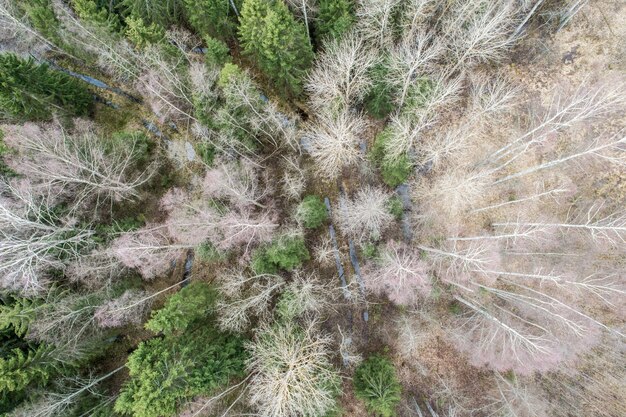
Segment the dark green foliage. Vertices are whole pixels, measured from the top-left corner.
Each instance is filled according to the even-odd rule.
[[[307,195],[299,205],[297,211],[297,216],[298,218],[306,228],[318,228],[328,217],[327,209],[320,197],[315,195]]]
[[[26,333],[31,322],[35,319],[36,313],[36,309],[40,302],[24,298],[15,298],[11,303],[0,305],[0,331],[10,329],[19,337],[23,337]]]
[[[217,292],[211,287],[205,283],[201,282],[194,282],[168,298],[165,306],[161,309],[153,312],[149,321],[145,324],[145,328],[156,333],[162,332],[168,336],[176,332],[182,332],[196,321],[207,317],[213,309],[216,300]]]
[[[386,417],[391,417],[395,415],[395,409],[400,401],[401,390],[401,386],[396,376],[393,364],[388,358],[378,355],[373,355],[359,365],[354,374],[353,382],[356,396],[364,401],[369,411],[379,416]]]
[[[55,45],[60,46],[63,42],[59,32],[60,23],[55,14],[50,0],[31,0],[21,4],[32,26],[45,38]]]
[[[147,46],[163,42],[165,38],[165,31],[164,27],[157,23],[146,24],[142,18],[133,16],[130,16],[124,20],[127,26],[125,32],[126,37],[138,48],[144,48]]]
[[[105,224],[101,223],[96,225],[95,230],[96,233],[93,239],[98,243],[107,243],[120,236],[120,233],[133,231],[138,229],[145,225],[145,216],[141,213],[135,216],[124,217],[119,219],[114,220],[109,224]]]
[[[7,356],[0,358],[0,393],[8,392],[19,391],[31,384],[42,384],[47,381],[56,368],[55,361],[50,355],[51,349],[43,344],[34,349],[29,349],[25,352],[21,349],[17,348],[13,349]]]
[[[144,342],[129,356],[127,365],[129,369],[130,379],[123,387],[115,405],[115,410],[120,413],[131,415],[135,417],[162,417],[174,415],[180,403],[197,395],[209,395],[217,388],[227,383],[231,377],[242,376],[246,357],[242,341],[239,337],[220,333],[212,326],[203,322],[200,328],[171,337],[157,338]]]
[[[391,187],[395,187],[406,182],[412,171],[412,165],[406,153],[392,160],[386,157],[386,149],[389,140],[393,134],[392,130],[386,128],[376,136],[374,144],[370,152],[370,157],[373,162],[380,170],[384,182]]]
[[[96,0],[72,0],[71,2],[72,6],[76,13],[81,19],[101,27],[104,27],[113,32],[120,30],[120,22],[119,17],[108,8]]]
[[[217,151],[215,147],[211,143],[205,142],[201,142],[196,145],[196,151],[197,153],[205,164],[210,167],[213,165],[214,159]]]
[[[260,114],[265,105],[260,92],[253,83],[248,74],[240,69],[236,64],[226,63],[220,73],[217,84],[221,89],[220,107],[216,111],[215,118],[212,122],[212,127],[222,132],[225,136],[233,138],[243,145],[247,151],[255,151],[259,145],[255,135],[259,130],[259,125],[254,123],[256,116],[255,112]]]
[[[125,15],[143,19],[146,25],[156,24],[166,28],[172,25],[181,23],[184,16],[184,9],[183,0],[123,0],[122,5]]]
[[[317,18],[315,22],[316,34],[317,38],[320,39],[327,37],[332,39],[339,38],[350,29],[353,24],[355,19],[354,14],[354,5],[352,0],[320,0],[318,7],[319,8]]]
[[[300,266],[305,261],[311,257],[302,237],[281,237],[274,241],[270,244],[257,249],[253,254],[251,266],[255,273],[260,274],[272,274],[277,273],[279,269],[290,270]]]
[[[210,263],[219,262],[225,259],[225,254],[221,253],[214,245],[208,242],[205,242],[199,246],[196,250],[196,256],[199,261]]]
[[[379,251],[378,247],[375,243],[369,242],[362,245],[361,249],[364,257],[368,259],[377,259],[379,256]]]
[[[234,35],[236,26],[236,15],[230,4],[230,0],[184,0],[187,18],[192,27],[202,36],[206,35],[222,39],[226,39]],[[241,4],[241,0],[236,0],[234,5],[239,9]]]
[[[411,112],[424,107],[431,95],[434,89],[434,83],[428,78],[421,78],[414,80],[409,89],[403,107],[403,111],[407,111]]]
[[[13,54],[0,54],[0,117],[3,113],[11,118],[21,121],[30,120],[49,120],[55,112],[71,116],[81,116],[87,114],[93,101],[92,95],[83,83],[64,73],[50,69],[46,64],[38,64],[32,58],[23,59]]]
[[[205,62],[209,65],[222,66],[230,61],[229,49],[226,43],[218,39],[208,36],[204,38],[206,45]]]
[[[133,163],[140,169],[144,168],[153,158],[153,152],[155,148],[155,141],[150,138],[144,131],[124,131],[114,133],[111,137],[110,146],[106,151],[113,152],[119,151],[119,149],[133,149]],[[119,148],[114,148],[119,145]]]
[[[310,67],[313,57],[312,47],[309,42],[304,24],[295,19],[283,1],[273,0],[245,0],[243,5],[239,30],[239,37],[245,53],[253,58],[260,69],[271,79],[280,93],[284,94],[289,93],[297,95],[302,91],[302,83],[306,70]]]
[[[17,174],[8,166],[4,160],[4,156],[9,154],[11,151],[9,147],[5,144],[3,139],[4,137],[4,133],[0,128],[0,177],[11,177]]]
[[[403,212],[403,204],[401,199],[397,196],[393,196],[388,200],[387,204],[389,212],[393,215],[396,220],[400,220],[402,218]]]
[[[365,98],[365,107],[370,114],[376,118],[383,119],[387,117],[395,108],[394,99],[397,93],[396,88],[389,83],[390,75],[388,69],[388,64],[386,60],[374,65],[370,71],[370,76],[373,83],[371,88]]]

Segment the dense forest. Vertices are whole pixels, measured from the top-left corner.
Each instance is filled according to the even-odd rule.
[[[626,411],[626,3],[621,0],[0,0],[0,415],[15,417],[205,417],[250,416],[273,417],[624,417]]]

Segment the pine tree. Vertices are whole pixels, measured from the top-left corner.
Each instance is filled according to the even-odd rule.
[[[313,58],[313,52],[308,40],[304,25],[296,20],[282,1],[270,0],[245,0],[241,14],[241,24],[239,30],[239,36],[245,52],[253,58],[259,67],[267,76],[271,78],[281,93],[299,94],[302,89],[302,79]]]
[[[47,64],[38,64],[32,58],[23,59],[13,54],[0,54],[0,113],[13,119],[24,120],[49,120],[55,112],[71,116],[82,116],[88,112],[93,101],[91,94],[84,84],[61,72],[50,69]]]
[[[236,25],[235,22],[235,12],[231,6],[230,1],[220,0],[184,0],[185,8],[189,22],[198,33],[203,36],[210,36],[225,39],[234,35]],[[241,1],[237,0],[234,5],[238,10]]]

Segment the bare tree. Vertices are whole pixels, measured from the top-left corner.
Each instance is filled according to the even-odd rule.
[[[98,325],[103,328],[120,327],[129,324],[133,324],[137,325],[142,323],[151,305],[152,299],[146,297],[147,293],[143,291],[133,290],[127,290],[121,296],[102,305],[95,311],[94,317]],[[130,305],[131,308],[124,308]]]
[[[345,111],[364,97],[372,83],[368,75],[368,71],[376,63],[376,55],[357,34],[351,33],[342,38],[326,43],[324,51],[318,58],[314,67],[308,77],[306,88],[310,95],[310,102],[313,107],[320,109],[326,109],[331,108],[337,112]]]
[[[260,179],[256,171],[254,166],[244,161],[237,163],[223,164],[208,171],[205,176],[203,186],[203,192],[207,197],[216,198],[224,198],[239,209],[245,209],[251,207],[265,208],[261,201],[270,195],[271,191],[269,182],[261,183]]]
[[[389,47],[393,40],[393,22],[394,12],[399,4],[400,0],[359,0],[356,10],[356,16],[359,23],[358,29],[364,38],[372,42],[379,47]]]
[[[413,36],[406,38],[397,46],[391,50],[389,57],[389,82],[395,85],[399,92],[398,103],[398,107],[402,108],[411,89],[421,77],[425,77],[429,76],[434,72],[437,61],[442,55],[444,50],[443,46],[435,40],[431,33],[425,32],[418,32]]]
[[[79,257],[82,248],[90,242],[93,232],[89,228],[75,225],[72,219],[60,218],[54,213],[51,198],[34,196],[32,186],[26,182],[19,183],[0,183],[0,272],[3,276],[2,287],[28,293],[37,293],[44,289],[49,279],[49,275],[52,270],[64,270],[68,263]]]
[[[358,147],[360,142],[360,136],[367,127],[367,123],[361,115],[346,111],[335,116],[325,113],[318,114],[315,121],[309,125],[303,135],[303,141],[307,142],[307,147],[311,156],[315,162],[316,168],[320,176],[325,179],[330,180],[337,178],[341,173],[343,169],[356,163],[362,156]]]
[[[333,302],[335,298],[335,289],[327,283],[323,283],[315,273],[307,273],[297,269],[293,274],[293,280],[286,286],[278,305],[280,314],[285,318],[295,318],[304,315],[312,315],[316,316],[329,309],[332,309]]]
[[[404,245],[390,240],[382,252],[379,267],[368,270],[365,275],[367,288],[375,292],[387,294],[391,301],[400,305],[410,305],[415,303],[420,295],[429,295],[431,285],[428,273],[429,265],[421,260],[419,254]]]
[[[497,2],[483,0],[479,1],[456,3],[456,6],[444,25],[449,41],[448,47],[455,65],[452,70],[469,68],[476,64],[490,62],[497,62],[503,59],[506,52],[518,41],[514,31],[518,17],[518,10],[513,1]]]
[[[339,381],[337,373],[333,369],[329,359],[332,339],[319,333],[315,322],[310,322],[302,328],[290,322],[279,325],[262,327],[253,341],[247,347],[251,356],[248,362],[248,371],[252,374],[249,384],[249,401],[256,408],[258,415],[265,417],[293,417],[307,415],[324,415],[335,406],[335,390]]]
[[[120,201],[126,199],[133,199],[139,196],[139,188],[150,180],[156,168],[155,163],[140,172],[135,169],[135,161],[140,155],[135,141],[123,144],[118,142],[106,143],[89,127],[74,134],[70,134],[59,126],[48,126],[44,128],[28,123],[21,127],[12,126],[8,131],[5,140],[11,146],[20,151],[20,157],[11,162],[15,170],[47,188],[60,193],[71,193],[74,206],[79,207],[89,202]]]
[[[339,200],[339,205],[334,211],[338,224],[343,232],[361,241],[376,240],[380,239],[383,233],[393,220],[393,217],[389,210],[388,206],[389,194],[382,190],[368,186],[359,190],[351,200],[343,196]]]
[[[266,274],[249,276],[240,271],[231,271],[220,278],[219,289],[225,297],[218,302],[216,309],[219,317],[218,322],[222,329],[230,331],[242,332],[246,330],[250,324],[252,316],[268,319],[270,311],[270,303],[274,295],[284,286],[285,282],[283,278],[277,275]]]
[[[187,243],[172,243],[163,227],[147,225],[145,228],[123,234],[112,242],[111,247],[107,250],[127,267],[137,269],[145,280],[150,280],[164,274],[171,269],[177,258],[181,256],[184,250],[193,248],[195,245]]]

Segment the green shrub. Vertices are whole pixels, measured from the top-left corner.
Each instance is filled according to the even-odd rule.
[[[106,151],[114,152],[120,149],[133,149],[133,162],[140,168],[144,167],[152,160],[153,152],[156,146],[155,141],[150,138],[144,131],[125,131],[123,132],[117,132],[112,135],[110,144],[113,145]],[[115,146],[119,146],[120,148],[115,149]]]
[[[395,187],[406,182],[412,171],[412,165],[406,152],[392,160],[386,157],[386,150],[388,146],[388,142],[391,138],[393,134],[392,129],[386,128],[376,136],[374,144],[370,152],[370,158],[375,165],[379,168],[384,182],[391,187]]]
[[[378,246],[374,243],[371,242],[367,242],[361,246],[362,253],[365,258],[373,260],[378,258],[379,256],[379,251]]]
[[[0,54],[0,115],[3,113],[11,118],[21,121],[29,120],[34,121],[51,119],[54,111],[69,116],[82,116],[88,113],[93,102],[93,97],[84,83],[62,72],[50,69],[47,64],[38,64],[32,58],[24,59],[10,53]]]
[[[228,45],[224,42],[218,39],[208,36],[204,38],[206,45],[205,61],[209,66],[214,65],[220,67],[231,60],[229,53],[230,51]]]
[[[298,96],[302,90],[302,83],[306,70],[310,67],[313,57],[312,47],[309,42],[304,24],[295,19],[283,1],[275,0],[245,0],[241,13],[239,32],[239,37],[244,53],[253,58],[260,69],[271,79],[280,93],[285,94],[290,93]]]
[[[397,93],[396,88],[389,83],[390,76],[388,68],[388,59],[386,58],[380,62],[373,66],[370,71],[370,76],[372,80],[372,86],[365,98],[365,106],[367,111],[374,117],[380,119],[386,118],[396,107],[394,100]]]
[[[11,151],[8,146],[4,143],[3,137],[4,139],[4,133],[0,128],[0,177],[11,177],[17,174],[8,166],[4,160],[4,156],[9,154]]]
[[[327,209],[321,198],[315,195],[307,195],[298,206],[296,215],[299,221],[307,228],[318,228],[328,217]]]
[[[127,365],[131,379],[123,386],[115,405],[115,412],[132,415],[136,417],[168,417],[175,414],[179,405],[190,398],[200,395],[208,395],[234,377],[242,376],[246,358],[242,340],[238,337],[218,332],[213,326],[205,324],[195,331],[188,331],[174,337],[156,338],[142,343],[128,358]]]
[[[320,0],[318,7],[318,14],[315,22],[316,34],[319,40],[325,37],[333,39],[339,38],[351,28],[355,20],[353,11],[354,5],[352,0]]]
[[[434,89],[434,83],[428,78],[420,78],[415,80],[414,80],[407,92],[407,96],[404,102],[402,111],[411,112],[424,107],[432,94]]]
[[[396,220],[400,220],[402,218],[404,207],[402,200],[397,196],[392,196],[388,201],[388,209],[390,213],[394,216]]]
[[[280,269],[291,270],[299,266],[305,261],[310,259],[310,255],[302,237],[281,237],[270,244],[257,249],[252,256],[251,266],[254,272],[258,274],[276,274]]]
[[[168,335],[178,332],[182,332],[186,329],[193,323],[208,316],[213,309],[217,296],[217,292],[211,287],[205,283],[201,282],[193,282],[168,298],[165,306],[161,309],[153,312],[149,321],[145,323],[145,328],[156,333],[161,332]]]
[[[225,259],[225,255],[219,251],[213,244],[207,242],[200,244],[196,251],[196,255],[199,260],[208,263],[219,262]]]
[[[354,374],[353,382],[356,396],[364,401],[369,411],[377,415],[384,417],[391,417],[395,415],[395,409],[400,401],[401,390],[401,386],[396,376],[393,364],[388,358],[379,355],[375,355],[370,357],[359,365]]]

